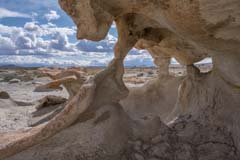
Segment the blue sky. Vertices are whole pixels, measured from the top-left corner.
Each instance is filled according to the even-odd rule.
[[[113,24],[106,38],[99,42],[93,42],[85,40],[80,41],[76,39],[76,28],[72,21],[59,6],[57,0],[0,0],[0,65],[5,65],[10,64],[27,66],[58,65],[62,65],[69,66],[73,65],[86,66],[106,66],[113,57],[113,47],[117,39],[117,34],[115,26]],[[126,58],[125,65],[130,66],[153,66],[152,58],[150,56],[146,51],[137,51],[134,48]]]

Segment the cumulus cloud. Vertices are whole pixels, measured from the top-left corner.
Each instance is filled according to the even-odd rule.
[[[12,27],[0,24],[0,34],[6,36],[17,36],[15,35],[21,32],[22,32],[22,28],[20,27],[10,26]]]
[[[29,37],[26,35],[21,35],[17,37],[15,41],[15,44],[18,49],[33,49],[35,45],[34,46],[34,41]]]
[[[108,34],[105,39],[99,42],[93,42],[85,40],[83,40],[77,43],[77,45],[76,45],[79,50],[87,52],[112,52],[115,44],[117,40],[117,38],[110,34]]]
[[[0,35],[4,35],[0,39],[1,46],[0,44],[0,53],[12,53],[12,56],[5,56],[1,59],[0,63],[11,63],[15,60],[15,64],[38,65],[67,65],[65,66],[74,65],[97,66],[106,66],[110,62],[113,57],[113,50],[114,46],[118,39],[110,33],[106,37],[105,39],[99,42],[95,42],[84,40],[75,43],[69,41],[69,37],[76,33],[76,28],[59,27],[54,24],[50,23],[44,24],[39,24],[36,22],[28,22],[22,27],[12,27],[8,26],[0,25]],[[140,52],[135,49],[133,49],[127,57],[125,61],[125,65],[132,66],[139,65],[143,65],[150,66],[152,63],[150,55],[145,51]]]
[[[48,22],[45,24],[41,24],[36,21],[32,21],[26,23],[21,27],[8,26],[0,24],[0,64],[16,64],[28,66],[55,65],[60,65],[69,66],[73,65],[88,66],[106,66],[110,62],[113,57],[113,52],[114,46],[117,42],[117,38],[113,26],[108,34],[105,39],[99,42],[95,42],[83,40],[77,42],[69,39],[76,34],[76,27],[60,27],[55,24]],[[133,49],[130,53],[125,62],[126,65],[132,66],[140,64],[141,65],[147,65],[147,66],[151,64],[151,58],[147,57],[146,52],[140,52]],[[142,54],[145,56],[138,56]]]
[[[4,37],[0,35],[0,54],[11,54],[15,53],[15,46],[11,39],[7,37]]]
[[[36,32],[40,30],[40,27],[34,22],[27,22],[26,24],[25,22],[24,29],[27,31],[32,32]]]
[[[9,10],[5,8],[0,7],[0,18],[9,18],[13,17],[24,18],[30,18],[32,17],[27,14],[22,13]]]
[[[68,35],[66,36],[74,35],[76,33],[76,29],[74,28],[66,27],[62,27],[56,26],[56,25],[51,23],[43,24],[39,25],[34,22],[30,22],[33,23],[35,23],[35,26],[36,24],[39,28],[37,32],[38,35],[40,36],[44,36],[51,35],[55,34],[59,32]]]
[[[52,10],[51,11],[43,16],[49,21],[56,20],[60,18],[60,14],[59,16],[56,11]]]
[[[50,45],[51,48],[58,50],[67,51],[72,49],[68,48],[69,44],[67,35],[63,33],[59,32],[57,32],[53,37],[51,42]]]
[[[75,29],[66,27],[59,27],[51,23],[43,24],[41,24],[41,25],[36,22],[27,22],[24,26],[25,27],[21,27],[7,26],[0,24],[0,35],[1,35],[6,38],[14,44],[15,46],[16,53],[23,53],[23,51],[30,54],[31,53],[38,53],[43,54],[44,52],[47,54],[56,54],[60,51],[64,51],[73,52],[76,47],[74,43],[70,43],[67,37],[73,35],[76,31]],[[25,51],[27,50],[31,50],[31,52],[29,51]]]

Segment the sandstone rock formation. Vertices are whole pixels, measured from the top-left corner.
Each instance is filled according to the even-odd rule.
[[[62,111],[67,102],[67,99],[59,96],[48,95],[39,100],[39,102],[35,107],[36,111],[32,112],[30,122],[29,120],[28,125],[33,127],[43,123],[47,122],[53,118],[60,112]]]
[[[129,88],[129,94],[127,98],[120,101],[120,103],[123,107],[126,112],[132,117],[130,118],[137,119],[146,116],[160,116],[162,121],[167,122],[170,113],[173,112],[175,105],[177,101],[178,92],[178,88],[182,81],[183,81],[183,77],[175,77],[168,75],[169,76],[162,77],[148,82],[141,87],[133,87]],[[177,113],[172,117],[176,117]]]
[[[41,69],[41,70],[43,74],[54,80],[46,84],[37,86],[35,89],[35,92],[51,91],[52,90],[61,89],[61,85],[63,85],[67,90],[71,99],[78,91],[82,85],[87,79],[87,74],[81,70],[76,68],[71,68],[63,70],[50,70],[45,68]]]
[[[66,105],[62,111],[47,123],[22,131],[4,134],[0,133],[0,159],[16,160],[20,159],[31,160],[36,159],[41,160],[45,159],[94,160],[102,159],[107,160],[160,160],[164,159],[175,160],[211,160],[215,159],[230,160],[240,159],[240,127],[239,123],[240,89],[240,33],[240,2],[236,0],[188,0],[121,0],[60,0],[60,5],[71,17],[78,28],[77,37],[81,39],[87,39],[97,41],[105,37],[113,21],[115,20],[118,32],[118,41],[114,49],[115,57],[105,70],[99,73],[92,79],[87,80],[73,96]],[[166,116],[162,113],[159,117],[147,115],[137,119],[132,118],[123,108],[119,102],[127,97],[129,92],[122,80],[124,72],[123,61],[128,52],[134,46],[149,50],[160,69],[159,81],[163,86],[162,79],[168,75],[167,68],[170,57],[175,57],[181,63],[187,66],[187,75],[181,83],[177,93],[175,105],[171,104],[172,109],[159,105],[160,108],[164,107],[161,112],[168,112]],[[210,73],[202,73],[195,67],[194,63],[208,56],[212,57],[214,66]],[[167,125],[160,120],[163,114]],[[152,97],[145,96],[147,101]],[[150,88],[148,92],[142,92],[152,94]],[[135,103],[125,103],[130,105]]]

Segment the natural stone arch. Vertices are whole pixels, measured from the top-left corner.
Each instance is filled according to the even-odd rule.
[[[224,1],[215,0],[211,1],[196,1],[170,0],[165,2],[152,0],[148,1],[89,0],[84,1],[70,0],[61,0],[60,3],[65,11],[73,18],[78,28],[78,37],[93,40],[99,40],[104,38],[113,20],[116,20],[119,36],[115,49],[115,57],[108,67],[83,85],[77,94],[56,117],[45,125],[38,126],[27,131],[21,131],[11,134],[1,134],[0,155],[2,159],[11,156],[9,159],[53,159],[64,159],[67,154],[72,160],[79,159],[89,160],[102,159],[179,159],[227,159],[232,160],[239,159],[240,141],[239,135],[240,131],[239,122],[239,94],[240,70],[236,69],[240,66],[239,46],[240,42],[239,36],[233,36],[239,32],[239,4],[238,0]],[[146,24],[150,25],[150,30],[159,35],[159,28],[172,33],[160,41],[166,42],[160,48],[183,51],[182,61],[188,65],[188,75],[184,79],[178,93],[178,99],[175,107],[180,110],[181,116],[167,125],[163,124],[159,118],[147,116],[139,120],[132,120],[124,111],[118,102],[128,96],[128,90],[123,83],[122,78],[124,71],[123,60],[127,53],[141,38],[145,38],[149,30],[144,30]],[[212,73],[202,74],[192,64],[202,58],[207,57],[209,53],[213,58],[214,67]],[[156,32],[155,23],[148,23],[151,18],[158,24]],[[83,137],[87,139],[83,144],[75,139],[83,140]],[[226,17],[228,12],[231,7],[231,15]],[[49,153],[49,148],[58,152]],[[86,137],[76,133],[86,133]],[[68,138],[63,143],[61,137]],[[188,55],[192,55],[192,59],[188,59]],[[61,144],[67,145],[67,150]],[[92,147],[96,144],[101,147]],[[114,145],[119,142],[119,147]],[[86,147],[90,150],[82,150]],[[75,138],[75,134],[80,136]],[[82,21],[86,23],[78,23]],[[57,143],[57,146],[52,146]]]

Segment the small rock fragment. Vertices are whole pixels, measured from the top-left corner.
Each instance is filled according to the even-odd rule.
[[[12,79],[8,82],[11,84],[16,83],[20,83],[22,81],[18,79]]]
[[[10,97],[8,93],[4,91],[0,91],[0,99],[9,99]]]

